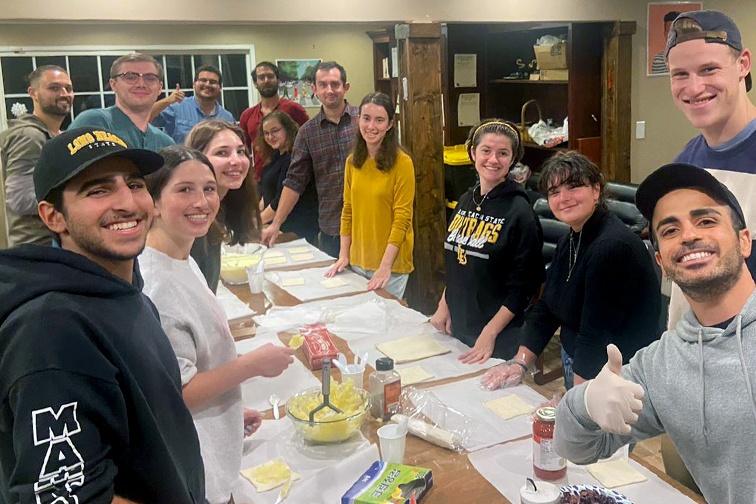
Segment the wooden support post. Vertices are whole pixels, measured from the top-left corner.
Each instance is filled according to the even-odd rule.
[[[604,39],[604,45],[602,69],[602,124],[601,169],[608,181],[631,182],[631,93],[632,71],[632,37],[636,30],[636,22],[623,22],[617,21]]]
[[[444,203],[441,59],[441,25],[437,23],[397,24],[395,28],[399,58],[399,97],[402,143],[409,151],[414,163],[416,182],[415,210],[413,223],[415,236],[414,261],[415,270],[408,285],[406,296],[410,306],[424,313],[433,313],[443,289],[444,252],[443,243],[445,237],[446,223]]]

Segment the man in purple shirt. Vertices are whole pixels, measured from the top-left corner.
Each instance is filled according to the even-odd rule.
[[[333,61],[319,63],[315,69],[315,93],[322,104],[320,112],[300,129],[295,141],[290,165],[274,220],[262,233],[262,242],[274,246],[280,229],[312,177],[314,177],[319,202],[319,248],[333,257],[338,257],[340,242],[339,234],[343,195],[345,162],[351,151],[358,124],[358,108],[346,102],[345,95],[349,88],[345,68]]]

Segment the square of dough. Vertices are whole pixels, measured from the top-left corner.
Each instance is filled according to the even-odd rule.
[[[503,419],[508,420],[515,417],[531,413],[536,408],[516,395],[512,394],[483,403],[483,405],[491,410]]]
[[[297,254],[312,253],[311,247],[309,246],[299,246],[297,247],[293,247],[288,249],[291,255]]]
[[[240,471],[242,475],[250,481],[255,487],[258,493],[269,491],[286,483],[291,475],[292,481],[300,479],[300,475],[292,471],[281,455],[269,461],[260,465]]]
[[[335,277],[327,278],[319,282],[328,289],[334,288],[341,287],[348,285],[348,282],[337,276]]]
[[[264,258],[264,262],[265,266],[275,265],[287,263],[287,258],[283,255],[279,255],[281,256],[275,256],[271,257],[265,256]]]
[[[299,262],[304,261],[311,260],[315,257],[314,256],[311,252],[308,252],[304,253],[300,253],[296,254],[292,253],[291,256],[292,261]]]
[[[428,372],[421,366],[417,365],[397,370],[401,377],[401,382],[402,386],[406,386],[432,379],[434,375]]]
[[[619,459],[611,461],[595,463],[585,466],[589,473],[603,486],[607,488],[614,488],[625,485],[645,481],[647,478],[630,465],[625,459]]]
[[[270,249],[265,252],[265,253],[263,257],[267,260],[274,257],[284,257],[284,253],[280,251],[274,250],[270,250]]]
[[[377,349],[387,356],[393,359],[396,364],[404,363],[419,360],[438,355],[449,353],[451,350],[441,345],[429,335],[425,334],[419,334],[384,343],[376,344]]]
[[[286,278],[281,281],[281,286],[284,287],[296,286],[300,286],[305,284],[305,279],[302,277],[289,277],[291,278]]]

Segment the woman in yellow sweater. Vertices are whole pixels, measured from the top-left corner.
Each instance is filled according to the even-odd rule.
[[[339,259],[325,275],[330,277],[342,271],[348,266],[357,273],[369,279],[368,288],[372,290],[383,288],[398,298],[403,297],[409,275],[413,270],[413,253],[414,237],[412,223],[415,188],[414,168],[410,156],[400,148],[393,119],[394,108],[390,98],[382,93],[370,93],[362,101],[359,111],[359,129],[351,155],[347,158],[345,170],[344,197],[340,232],[341,238]]]

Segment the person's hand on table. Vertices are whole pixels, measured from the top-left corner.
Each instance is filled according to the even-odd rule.
[[[289,365],[293,363],[296,350],[291,348],[278,346],[269,343],[244,355],[243,358],[247,359],[247,363],[250,369],[254,374],[251,376],[275,377],[281,374]]]
[[[430,319],[429,321],[436,330],[443,332],[447,334],[451,334],[451,318],[448,307],[442,299],[436,311]]]
[[[269,247],[273,247],[280,233],[280,225],[275,223],[273,220],[268,226],[263,229],[261,236],[261,243]]]
[[[391,270],[390,266],[385,266],[381,265],[375,272],[371,278],[368,282],[367,286],[368,290],[377,290],[385,287],[388,283],[390,279],[391,274]]]
[[[181,90],[178,82],[175,89],[168,95],[167,99],[170,104],[181,103],[185,97],[185,93]]]
[[[487,390],[495,390],[499,388],[514,386],[521,383],[525,374],[527,367],[524,363],[517,361],[513,359],[490,369],[481,377],[481,387]]]
[[[324,276],[329,278],[335,275],[344,271],[349,265],[350,261],[348,257],[344,257],[340,256],[334,265],[331,266],[324,274]]]
[[[246,408],[244,408],[244,436],[247,437],[251,435],[258,430],[262,423],[262,416],[259,411],[254,410]]]
[[[496,338],[497,334],[493,333],[486,328],[485,327],[478,337],[473,348],[459,356],[459,360],[463,363],[474,364],[476,363],[481,364],[486,362],[490,358],[493,353]]]
[[[596,378],[589,381],[584,391],[584,401],[589,416],[604,431],[616,434],[625,435],[630,434],[632,427],[638,420],[638,413],[642,408],[642,399],[645,393],[642,387],[638,384],[625,379],[621,377],[622,357],[620,350],[613,344],[609,344],[607,348],[608,361]]]

